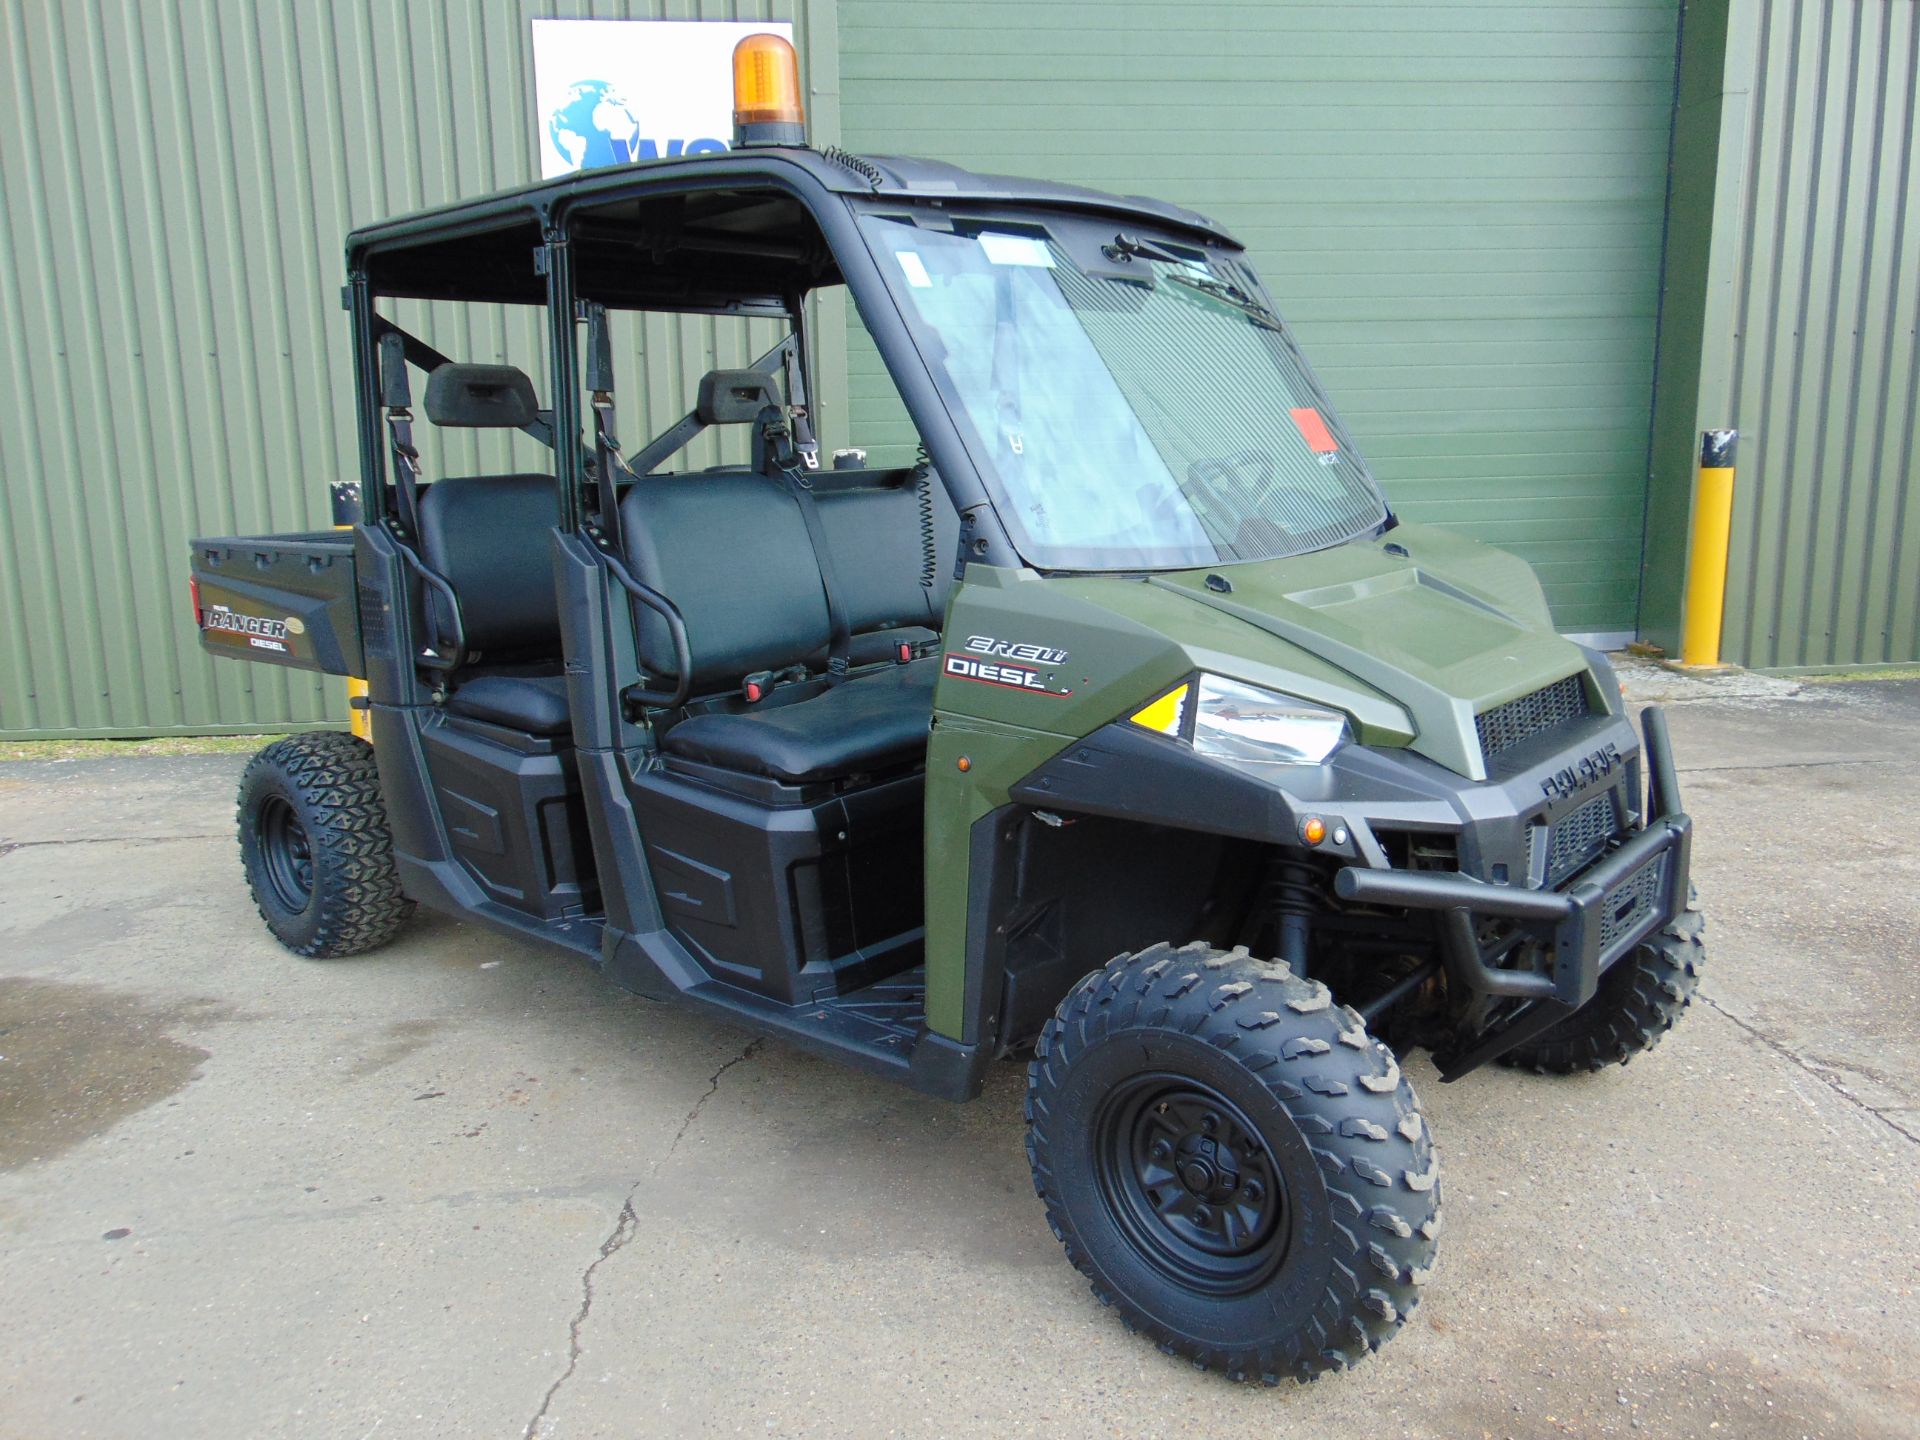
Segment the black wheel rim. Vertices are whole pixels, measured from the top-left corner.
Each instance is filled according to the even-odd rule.
[[[276,899],[285,909],[297,913],[306,910],[313,894],[314,874],[311,844],[306,830],[293,806],[282,796],[269,796],[262,805],[259,818],[260,845],[266,880]]]
[[[1267,1280],[1286,1257],[1290,1208],[1285,1183],[1268,1144],[1242,1110],[1218,1090],[1188,1077],[1155,1074],[1136,1077],[1109,1094],[1095,1119],[1094,1137],[1101,1194],[1115,1225],[1141,1255],[1178,1283],[1205,1293],[1230,1294],[1252,1289]]]

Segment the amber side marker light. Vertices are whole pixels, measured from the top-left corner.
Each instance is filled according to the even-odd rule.
[[[734,144],[738,147],[762,145],[805,145],[806,139],[797,54],[790,42],[772,33],[747,36],[736,45],[733,55],[734,99]]]

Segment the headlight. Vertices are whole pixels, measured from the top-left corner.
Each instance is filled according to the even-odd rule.
[[[1160,698],[1131,717],[1138,724],[1190,742],[1197,753],[1215,758],[1262,764],[1321,764],[1349,737],[1346,717],[1342,713],[1274,691],[1203,673],[1196,680]],[[1191,730],[1188,726],[1188,708],[1192,709]]]

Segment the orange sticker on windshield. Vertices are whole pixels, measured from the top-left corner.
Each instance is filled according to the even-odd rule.
[[[1326,424],[1317,410],[1311,406],[1291,409],[1291,418],[1311,450],[1318,454],[1329,454],[1337,451],[1337,445]]]

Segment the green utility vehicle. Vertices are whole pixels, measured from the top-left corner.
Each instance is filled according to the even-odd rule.
[[[356,231],[346,251],[361,469],[344,530],[192,542],[195,617],[212,652],[356,678],[354,732],[301,734],[263,749],[241,781],[239,827],[247,878],[268,928],[298,955],[340,957],[390,940],[416,902],[585,959],[622,987],[684,1001],[938,1097],[971,1099],[995,1058],[1028,1054],[1028,1153],[1048,1222],[1098,1295],[1167,1350],[1237,1378],[1307,1378],[1373,1351],[1401,1326],[1433,1264],[1441,1198],[1434,1144],[1395,1053],[1426,1046],[1445,1081],[1494,1060],[1559,1074],[1621,1062],[1655,1043],[1688,1003],[1702,959],[1681,804],[1659,712],[1636,734],[1606,659],[1559,636],[1526,564],[1451,533],[1398,522],[1235,240],[1205,217],[1157,202],[798,144],[797,124],[749,119],[734,151],[588,172]],[[661,315],[756,323],[775,343],[759,360],[689,382],[685,417],[631,451],[618,441],[616,359],[671,334]],[[816,394],[817,327],[847,296],[859,395],[897,394],[896,465],[820,439],[849,425]],[[515,473],[438,473],[427,453],[461,427],[523,433],[550,459]],[[539,380],[498,358],[514,334],[540,341]],[[426,341],[393,317],[451,312]],[[654,396],[685,355],[649,354]]]

